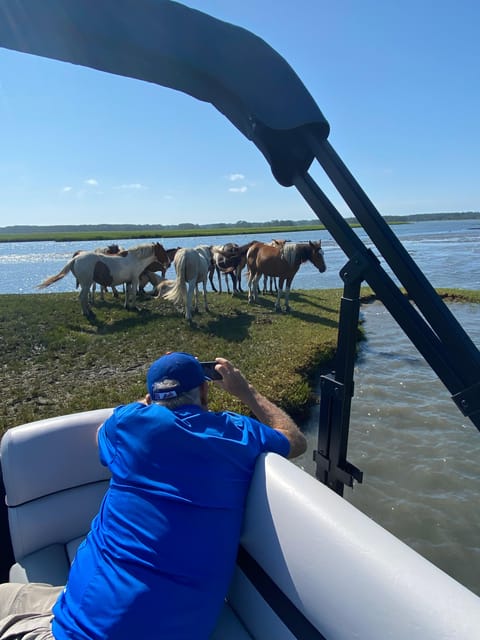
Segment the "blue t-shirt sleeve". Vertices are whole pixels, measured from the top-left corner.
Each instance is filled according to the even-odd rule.
[[[115,456],[117,448],[117,436],[116,438],[118,420],[120,415],[124,412],[125,406],[121,405],[115,408],[113,412],[101,426],[99,429],[97,436],[100,461],[104,466],[109,467]]]
[[[112,417],[109,417],[102,425],[99,429],[97,436],[98,444],[99,456],[101,464],[108,467],[114,457],[115,451],[114,447],[111,441],[108,436],[107,422],[112,420]]]

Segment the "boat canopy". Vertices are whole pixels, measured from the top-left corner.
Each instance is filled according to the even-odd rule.
[[[96,3],[91,0],[2,0],[0,4],[0,47],[60,60],[173,88],[212,104],[258,147],[268,162],[277,181],[284,186],[295,186],[347,256],[347,262],[340,272],[344,284],[335,367],[331,374],[322,377],[318,448],[315,454],[318,478],[339,493],[355,480],[361,481],[362,473],[346,460],[359,308],[360,288],[364,281],[369,285],[447,388],[459,409],[480,429],[480,353],[328,142],[329,125],[310,94],[288,63],[263,40],[250,32],[169,0],[106,0]],[[356,234],[307,172],[315,158],[319,163],[404,289],[400,288],[384,270],[378,257]]]

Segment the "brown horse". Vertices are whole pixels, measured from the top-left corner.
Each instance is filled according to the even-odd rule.
[[[167,270],[173,262],[176,253],[181,247],[176,247],[174,248],[166,249],[166,253],[168,258],[168,263],[163,263],[156,261],[152,262],[142,273],[139,278],[139,293],[146,295],[145,288],[150,282],[153,288],[149,295],[152,295],[156,290],[161,281],[165,280],[166,272]],[[156,274],[160,271],[160,275]]]
[[[241,285],[241,274],[242,270],[246,264],[246,255],[249,248],[253,245],[255,241],[250,242],[241,246],[235,243],[228,243],[224,245],[217,245],[211,247],[213,257],[214,269],[218,274],[219,291],[222,292],[221,277],[221,273],[224,273],[228,294],[230,292],[228,277],[231,276],[233,288],[232,295],[239,291],[243,292]],[[214,291],[216,291],[213,281],[213,273],[210,274],[210,282]]]
[[[261,276],[278,277],[278,291],[275,306],[276,312],[281,310],[280,300],[285,284],[285,311],[289,311],[289,297],[292,280],[303,262],[310,261],[322,274],[326,269],[323,250],[321,248],[321,241],[315,242],[311,241],[307,243],[286,243],[283,247],[259,242],[253,244],[247,252],[247,265],[249,270],[248,285],[248,299],[249,303],[257,302],[258,292],[258,283]]]

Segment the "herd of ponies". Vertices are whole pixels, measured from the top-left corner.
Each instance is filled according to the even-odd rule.
[[[43,289],[58,281],[71,272],[76,279],[76,286],[80,288],[79,298],[83,314],[90,319],[94,319],[93,305],[96,285],[100,285],[100,295],[103,299],[105,291],[110,288],[115,296],[119,296],[116,286],[123,285],[126,309],[135,309],[137,293],[168,299],[175,307],[180,308],[188,321],[192,320],[192,313],[199,311],[199,286],[202,285],[204,310],[208,312],[207,291],[208,280],[214,292],[222,292],[222,275],[228,292],[233,294],[243,292],[241,280],[243,268],[247,270],[248,302],[255,303],[258,299],[260,281],[263,276],[263,293],[269,287],[271,293],[276,293],[275,310],[281,312],[281,296],[284,295],[284,310],[290,311],[289,298],[292,281],[301,264],[309,261],[322,273],[327,269],[320,240],[296,243],[277,239],[269,243],[253,241],[241,246],[235,243],[211,246],[206,244],[190,248],[177,247],[167,250],[158,242],[151,242],[127,249],[122,249],[115,244],[89,251],[77,251],[59,273],[44,280],[37,288]],[[173,280],[166,279],[167,269],[173,264],[177,277]],[[217,273],[218,290],[213,281]],[[149,284],[153,288],[147,293],[145,289]]]

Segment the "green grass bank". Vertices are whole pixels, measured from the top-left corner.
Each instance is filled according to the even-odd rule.
[[[341,290],[292,291],[291,298],[292,313],[274,313],[274,296],[264,296],[259,305],[248,305],[245,293],[235,297],[208,292],[210,313],[199,312],[190,324],[167,300],[139,299],[139,312],[125,311],[121,301],[108,296],[104,302],[95,302],[96,322],[92,325],[82,316],[77,293],[57,293],[22,295],[1,295],[0,338],[1,359],[0,410],[0,430],[26,422],[56,415],[126,403],[145,394],[145,375],[149,364],[167,350],[186,350],[207,361],[221,355],[231,359],[262,392],[300,419],[315,400],[313,392],[320,368],[330,363],[335,351]],[[235,411],[243,407],[212,384],[211,409],[219,409],[227,406]]]
[[[47,417],[125,403],[145,395],[145,374],[150,363],[167,350],[186,350],[207,361],[219,355],[231,359],[261,391],[301,421],[315,401],[316,382],[321,371],[330,369],[336,349],[339,308],[342,293],[340,289],[325,290],[299,290],[291,293],[291,314],[275,313],[273,296],[263,296],[258,305],[248,305],[245,293],[235,297],[208,292],[210,313],[197,313],[190,325],[168,301],[153,299],[140,299],[138,312],[125,311],[121,301],[108,296],[105,302],[96,301],[96,322],[92,325],[81,315],[77,292],[21,295],[0,295],[0,433],[10,427]],[[217,410],[227,406],[234,410],[246,410],[240,404],[211,384],[211,408]],[[480,302],[480,291],[446,289],[438,291],[446,300]],[[365,301],[371,291],[364,289]]]

